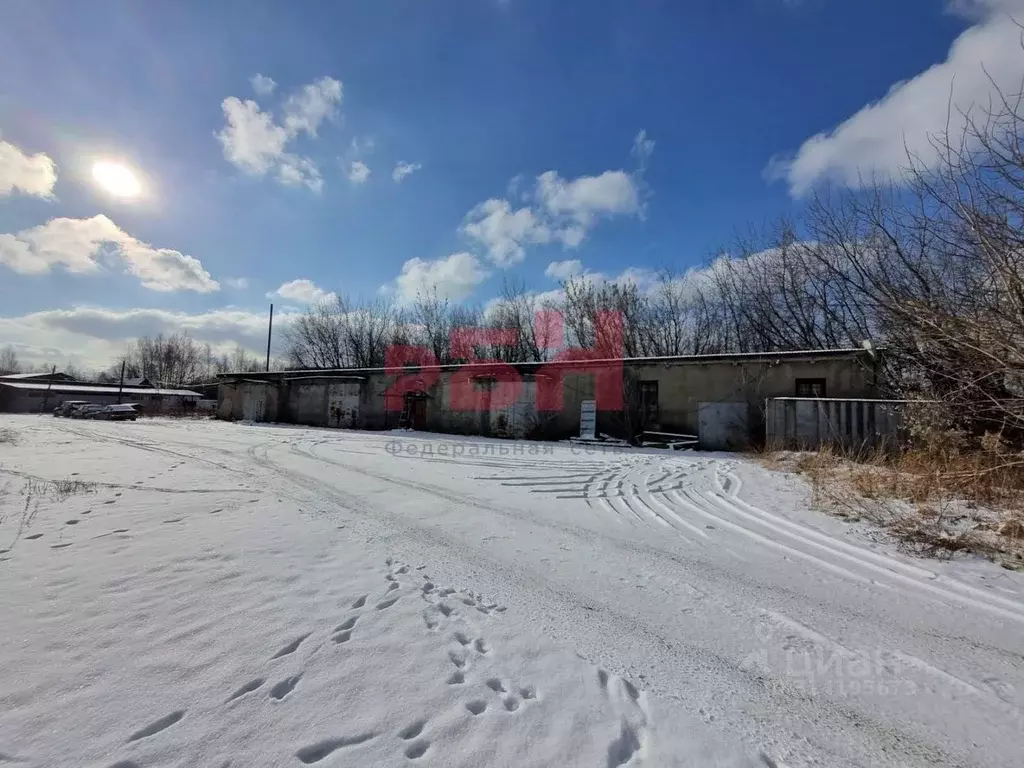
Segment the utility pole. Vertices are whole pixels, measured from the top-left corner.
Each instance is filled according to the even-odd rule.
[[[118,394],[118,398],[117,403],[120,404],[122,403],[122,396],[124,385],[125,372],[126,364],[126,360],[122,360],[122,365],[120,377],[120,382]]]
[[[271,343],[272,337],[273,321],[274,305],[271,303],[270,308],[269,322],[268,329],[267,354],[266,361],[266,366],[265,371],[270,372]]]
[[[45,413],[47,411],[50,394],[53,384],[53,378],[55,377],[56,369],[56,365],[53,365],[50,378],[46,392],[41,412]]]

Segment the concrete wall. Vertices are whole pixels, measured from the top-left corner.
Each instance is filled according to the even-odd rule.
[[[875,395],[874,374],[862,360],[846,358],[826,358],[818,360],[773,360],[767,358],[762,361],[677,362],[629,365],[624,392],[627,400],[632,399],[636,410],[639,382],[655,380],[658,384],[658,418],[650,423],[638,424],[639,412],[631,413],[630,422],[647,430],[699,435],[701,404],[728,403],[746,403],[748,429],[755,440],[763,436],[765,399],[771,397],[796,396],[796,379],[824,379],[827,397],[871,397]],[[563,386],[563,408],[556,418],[556,432],[567,435],[578,434],[581,401],[595,398],[594,376],[586,374],[567,374]],[[627,417],[621,413],[598,412],[598,433],[620,434],[626,426]]]
[[[760,357],[716,360],[684,360],[627,363],[624,390],[629,409],[616,413],[598,412],[597,431],[618,436],[638,429],[699,435],[703,413],[705,432],[718,434],[719,447],[738,447],[735,432],[708,421],[723,413],[739,424],[745,408],[745,430],[755,442],[764,438],[766,398],[796,396],[797,379],[822,379],[827,397],[868,398],[875,396],[874,377],[867,354],[814,358]],[[443,370],[416,387],[425,399],[426,430],[447,433],[563,438],[579,434],[581,402],[595,397],[595,374],[566,371],[563,376],[562,410],[538,414],[536,400],[536,366],[523,371],[514,403],[504,402],[508,384],[478,378],[453,401],[453,394],[466,379],[465,372]],[[391,399],[394,410],[388,410],[385,393],[395,380],[381,371],[367,371],[355,376],[308,376],[290,379],[288,374],[272,375],[263,383],[242,380],[220,385],[218,414],[223,418],[244,419],[245,403],[263,397],[265,408],[262,420],[313,425],[381,429],[398,427],[401,416],[402,398]],[[639,382],[658,382],[658,417],[641,424],[637,407]]]
[[[362,393],[363,383],[358,381],[351,381],[326,378],[286,381],[283,385],[283,398],[282,412],[288,415],[288,422],[316,426],[328,426],[338,428],[353,428],[363,426],[360,417],[363,399]]]
[[[217,417],[224,420],[247,420],[259,422],[275,422],[279,420],[279,388],[276,384],[267,382],[238,381],[222,383],[218,389],[218,400]]]

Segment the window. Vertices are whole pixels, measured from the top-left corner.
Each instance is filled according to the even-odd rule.
[[[826,396],[825,378],[798,378],[796,381],[796,397],[808,397],[821,398]]]
[[[639,383],[640,405],[640,413],[642,422],[646,424],[654,423],[658,421],[659,414],[658,397],[658,381],[642,381]]]

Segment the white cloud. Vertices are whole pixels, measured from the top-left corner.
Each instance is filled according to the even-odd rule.
[[[355,160],[350,163],[349,169],[347,174],[350,181],[355,184],[361,184],[367,181],[371,174],[371,169],[363,161]]]
[[[403,266],[401,274],[395,279],[395,288],[400,301],[409,302],[415,299],[418,294],[435,290],[439,298],[459,301],[470,295],[476,287],[488,277],[488,273],[473,255],[465,252],[454,254],[439,260],[410,259]]]
[[[465,217],[460,228],[462,234],[484,249],[489,259],[504,269],[524,260],[526,246],[560,242],[566,248],[577,248],[600,219],[621,215],[641,216],[643,212],[639,179],[623,170],[606,171],[598,176],[583,176],[573,180],[566,180],[555,171],[548,171],[537,177],[532,193],[525,196],[533,205],[515,209],[507,199],[493,198],[475,206]],[[651,141],[637,136],[643,146]]]
[[[545,271],[545,275],[556,280],[566,280],[583,273],[583,266],[581,261],[577,259],[572,260],[554,261],[549,264]]]
[[[172,249],[154,247],[131,236],[106,216],[98,215],[88,219],[56,218],[46,223],[14,234],[0,234],[0,263],[21,274],[41,274],[49,272],[54,266],[61,266],[73,273],[87,273],[99,270],[102,262],[121,265],[125,271],[138,277],[144,287],[161,292],[188,290],[205,293],[219,290],[219,285],[203,267],[199,260]]]
[[[393,181],[396,183],[400,183],[408,176],[417,171],[422,169],[422,165],[418,163],[409,163],[400,161],[396,165],[392,174]]]
[[[277,168],[277,178],[284,186],[305,186],[316,193],[321,193],[323,186],[323,180],[318,168],[311,159],[285,152],[280,159],[280,163]]]
[[[609,216],[617,214],[635,214],[640,212],[639,193],[634,178],[624,171],[607,171],[596,177],[584,176],[572,181],[565,180],[556,171],[547,171],[537,178],[536,199],[554,217],[566,217],[585,231],[591,227],[599,216]]]
[[[646,130],[641,130],[634,139],[634,143],[632,151],[632,155],[637,164],[638,169],[641,173],[646,170],[649,160],[655,149],[655,144],[654,140],[648,138]]]
[[[228,286],[237,290],[245,290],[249,288],[249,283],[247,279],[243,277],[237,278],[226,278],[224,281]]]
[[[256,101],[227,97],[222,103],[226,124],[215,136],[221,144],[225,158],[242,171],[252,176],[262,176],[272,171],[279,182],[287,186],[304,186],[318,193],[324,188],[322,176],[315,162],[310,158],[286,151],[287,147],[301,132],[315,138],[321,121],[335,117],[342,97],[342,83],[329,77],[324,77],[304,86],[285,100],[283,122],[279,124],[271,112],[262,110]],[[252,80],[256,91],[274,81],[257,74]]]
[[[222,145],[226,159],[240,169],[252,175],[262,175],[279,163],[289,137],[284,128],[275,124],[271,113],[261,111],[258,104],[251,100],[241,101],[235,97],[228,97],[221,103],[227,124],[216,136]]]
[[[69,364],[90,369],[106,369],[123,350],[126,343],[140,336],[186,332],[198,343],[210,343],[215,354],[230,354],[237,344],[252,352],[265,353],[267,317],[263,310],[257,313],[235,308],[226,308],[197,314],[146,308],[116,310],[98,307],[76,307],[69,309],[40,311],[17,317],[0,317],[0,338],[15,346],[20,358],[31,365],[54,364],[61,366]],[[283,351],[285,334],[279,333],[293,321],[296,315],[286,311],[275,314],[275,355]]]
[[[558,277],[564,280],[570,279],[578,283],[589,284],[599,289],[609,285],[616,285],[620,286],[635,285],[640,293],[645,294],[654,290],[659,284],[659,273],[646,267],[628,267],[616,276],[609,276],[600,272],[594,272],[584,269],[579,259],[550,263],[545,273],[550,277]],[[547,291],[528,293],[538,307],[561,307],[565,301],[565,290],[561,287]],[[505,301],[504,297],[498,296],[490,299],[484,303],[483,310],[485,317],[494,313]],[[692,270],[679,279],[685,283],[693,280],[696,272],[703,274],[705,270]]]
[[[472,209],[466,216],[460,230],[465,235],[486,248],[488,257],[498,266],[507,267],[520,263],[525,257],[524,246],[551,242],[551,232],[530,207],[513,210],[511,204],[506,199],[490,199]]]
[[[376,139],[372,136],[366,136],[362,138],[354,137],[351,139],[349,152],[351,157],[358,158],[370,154],[376,149]]]
[[[304,132],[315,138],[320,123],[324,120],[336,118],[338,105],[342,102],[343,87],[341,82],[329,77],[322,77],[312,83],[305,85],[297,92],[288,97],[284,105],[284,125],[291,137]]]
[[[255,93],[260,96],[266,96],[270,95],[275,91],[277,84],[272,78],[260,74],[256,74],[249,80]]]
[[[0,141],[0,197],[9,195],[16,191],[26,195],[44,198],[51,198],[57,178],[56,164],[45,152],[29,156],[16,146],[6,141]]]
[[[834,129],[808,138],[793,157],[774,158],[767,169],[768,177],[786,179],[793,196],[804,195],[816,182],[831,181],[854,187],[873,180],[899,179],[908,163],[907,151],[925,167],[934,167],[940,157],[929,139],[948,128],[956,140],[967,122],[962,113],[979,110],[999,101],[997,90],[1011,96],[1018,92],[1024,73],[1024,58],[1021,54],[1021,29],[1009,13],[1024,14],[1024,0],[956,0],[951,7],[977,20],[954,41],[944,61],[937,63],[905,82],[895,83],[879,101],[869,104]]]
[[[336,294],[324,290],[315,285],[313,281],[306,279],[297,279],[282,284],[276,291],[267,294],[268,298],[276,297],[300,304],[315,304],[334,299]]]

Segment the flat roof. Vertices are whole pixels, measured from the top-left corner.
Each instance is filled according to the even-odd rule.
[[[45,372],[39,372],[35,373],[17,373],[0,375],[0,380],[19,380],[48,379],[66,381],[73,380],[68,374],[60,372],[55,373]]]
[[[200,394],[191,390],[130,387],[120,388],[116,386],[95,386],[87,384],[55,383],[13,381],[0,379],[0,387],[6,387],[19,390],[40,391],[48,391],[62,393],[71,393],[84,395],[93,394],[112,394],[141,395],[176,396],[201,398]]]
[[[862,347],[828,349],[719,353],[690,355],[617,358],[605,358],[583,361],[564,360],[543,362],[527,361],[508,363],[497,361],[416,366],[410,364],[403,373],[412,373],[437,370],[446,371],[479,369],[484,371],[493,370],[495,362],[515,368],[564,367],[579,367],[582,362],[591,365],[682,363],[705,363],[709,362],[758,359],[848,357],[873,353],[877,348],[869,350]],[[325,376],[337,377],[350,374],[386,373],[387,369],[380,367],[365,368],[343,368],[287,370],[254,373],[250,372],[232,372],[217,374],[217,379],[234,378],[246,378],[250,380],[264,380],[286,376],[290,378]]]

